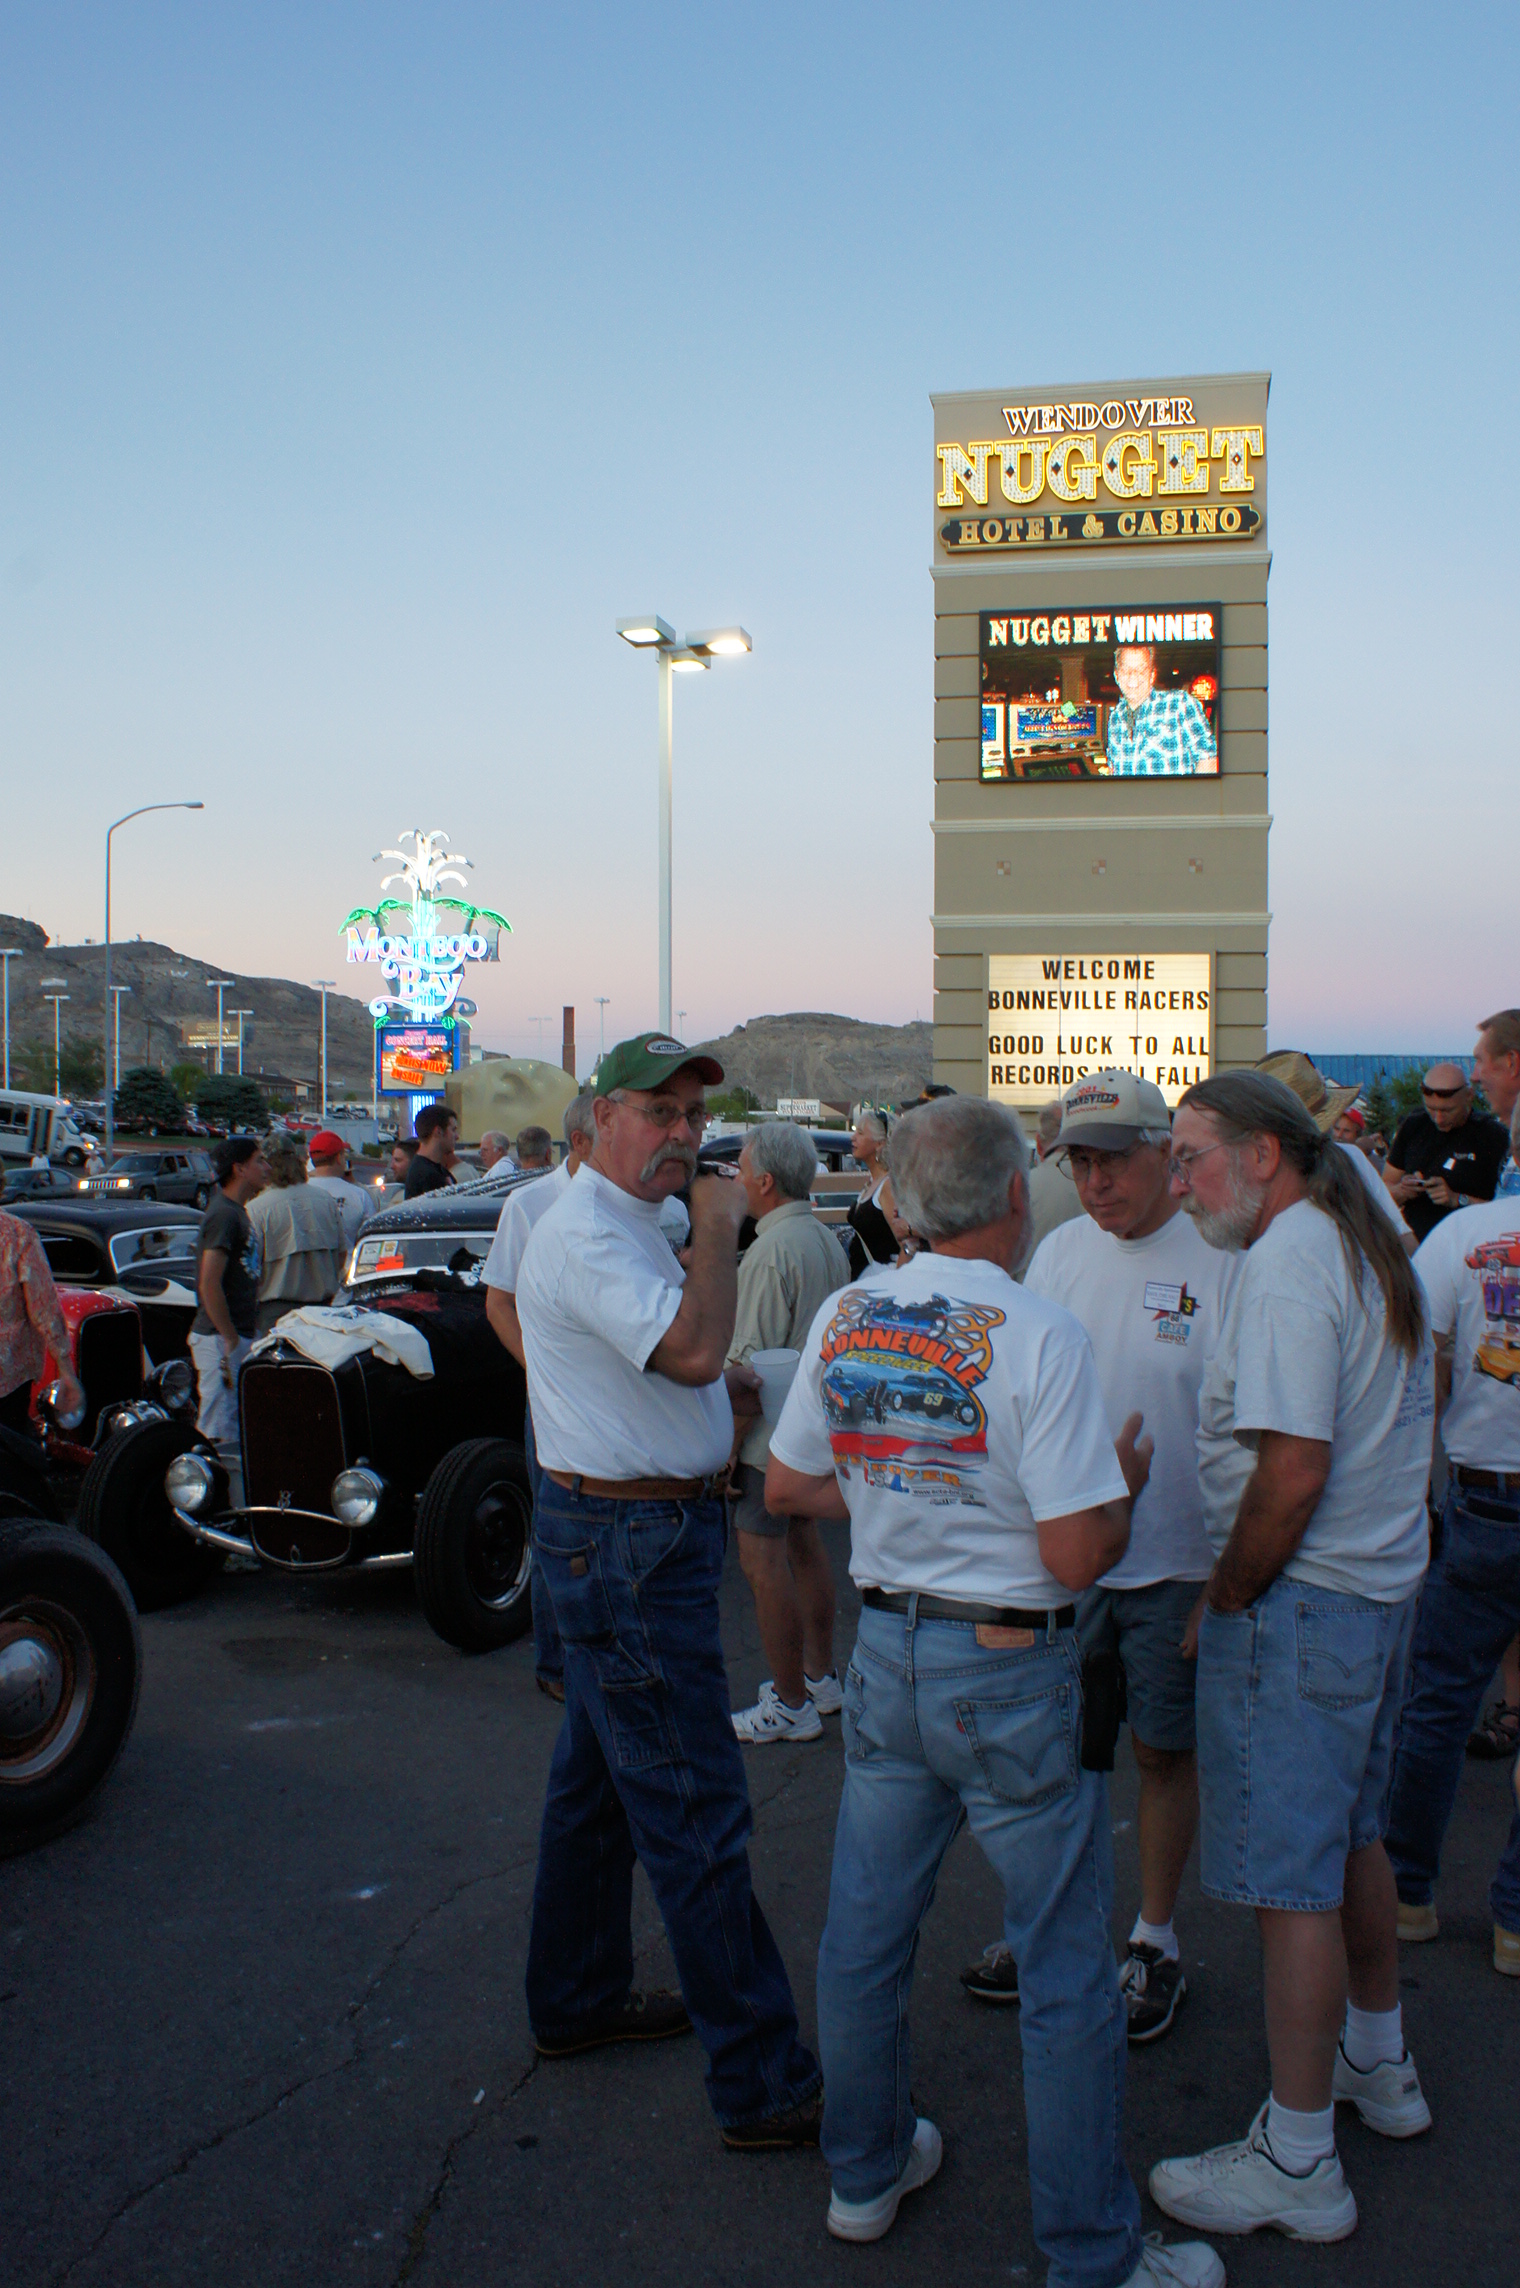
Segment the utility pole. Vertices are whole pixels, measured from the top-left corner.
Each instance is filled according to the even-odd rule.
[[[43,991],[42,999],[53,1003],[55,1010],[55,1095],[61,1096],[61,1004],[72,997],[65,991]],[[41,980],[44,987],[64,987],[66,979],[54,977]]]
[[[334,980],[315,980],[311,983],[321,991],[321,1056],[320,1069],[321,1115],[324,1126],[327,1114],[328,1084],[326,999],[328,991],[336,989]]]
[[[113,1094],[120,1081],[120,1002],[122,995],[131,993],[132,987],[113,985],[108,989],[114,1001],[113,1020],[114,1047],[111,1073],[107,1078],[107,1093]]]
[[[223,1029],[224,992],[234,986],[235,980],[228,978],[213,978],[205,981],[207,988],[217,990],[217,1038],[215,1071],[220,1076],[223,1072]]]
[[[227,1012],[238,1019],[237,1076],[243,1078],[244,1068],[243,1058],[244,1052],[244,1020],[251,1017],[254,1013],[251,1009],[235,1008]]]
[[[599,1064],[605,1056],[605,1009],[611,998],[607,996],[595,996],[599,1009]]]
[[[3,1087],[8,1090],[10,1086],[9,980],[9,964],[12,959],[23,957],[23,948],[0,948],[0,968],[3,972]]]

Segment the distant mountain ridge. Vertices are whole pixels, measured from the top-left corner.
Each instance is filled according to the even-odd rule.
[[[932,1025],[924,1020],[897,1026],[872,1023],[832,1013],[796,1012],[755,1017],[722,1037],[699,1044],[723,1065],[727,1082],[749,1088],[770,1106],[780,1097],[816,1097],[845,1111],[861,1102],[896,1105],[915,1099],[932,1076]]]

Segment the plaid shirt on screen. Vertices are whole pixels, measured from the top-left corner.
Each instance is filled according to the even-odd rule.
[[[1154,689],[1133,714],[1122,700],[1111,709],[1108,726],[1108,758],[1111,775],[1192,775],[1202,767],[1214,767],[1217,751],[1204,709],[1190,691]]]

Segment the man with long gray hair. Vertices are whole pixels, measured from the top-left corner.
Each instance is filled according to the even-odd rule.
[[[818,1978],[818,2022],[826,2091],[822,2144],[833,2182],[827,2229],[847,2241],[875,2240],[891,2228],[902,2198],[934,2176],[943,2153],[939,2129],[914,2113],[907,2007],[918,1937],[945,1854],[966,1819],[1004,1887],[1004,1933],[1021,1971],[1029,2181],[1035,2233],[1057,2288],[1116,2288],[1164,2281],[1220,2288],[1225,2270],[1207,2246],[1148,2247],[1119,2137],[1127,2026],[1109,1931],[1114,1878],[1105,1781],[1079,1763],[1082,1695],[1073,1601],[1121,1557],[1150,1456],[1135,1414],[1113,1439],[1088,1337],[1068,1312],[1014,1283],[1029,1233],[1026,1144],[1016,1118],[996,1104],[954,1096],[906,1114],[889,1153],[897,1202],[928,1249],[901,1269],[874,1269],[819,1311],[772,1444],[766,1502],[774,1512],[848,1516],[863,1613],[844,1692],[845,1775]]]
[[[761,1684],[756,1704],[734,1714],[735,1735],[748,1746],[819,1738],[824,1716],[839,1712],[842,1693],[834,1668],[835,1591],[831,1564],[814,1519],[773,1516],[765,1504],[764,1481],[770,1441],[769,1425],[762,1416],[749,1425],[740,1447],[735,1525],[742,1569],[754,1595],[761,1642],[774,1673]],[[752,1130],[739,1157],[739,1175],[758,1230],[739,1266],[737,1312],[728,1363],[748,1363],[755,1352],[798,1350],[821,1305],[847,1281],[847,1261],[838,1241],[813,1215],[810,1194],[819,1163],[813,1143],[801,1126],[773,1121]]]
[[[1335,2241],[1354,2231],[1358,2212],[1334,2146],[1334,2102],[1352,2101],[1368,2127],[1396,2139],[1419,2134],[1432,2120],[1402,2034],[1394,1879],[1382,1839],[1391,1755],[1428,1545],[1425,1499],[1434,1415],[1433,1352],[1418,1284],[1404,1249],[1342,1152],[1282,1083],[1252,1071],[1204,1080],[1184,1095],[1173,1122],[1173,1183],[1208,1243],[1247,1254],[1243,1273],[1200,1390],[1199,1462],[1206,1530],[1215,1555],[1198,1636],[1197,1718],[1203,1888],[1210,1896],[1255,1907],[1262,1941],[1271,2092],[1243,2141],[1156,2165],[1149,2183],[1160,2208],[1206,2230],[1242,2234],[1270,2225],[1300,2240]]]

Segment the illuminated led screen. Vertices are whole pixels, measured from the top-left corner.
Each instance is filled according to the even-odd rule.
[[[454,1070],[455,1034],[450,1027],[391,1022],[378,1028],[379,1092],[383,1095],[408,1095],[431,1089],[441,1094],[445,1080]]]
[[[1156,609],[1120,605],[980,615],[981,778],[985,782],[1064,783],[1070,781],[1218,775],[1221,610],[1218,604],[1194,604]]]

